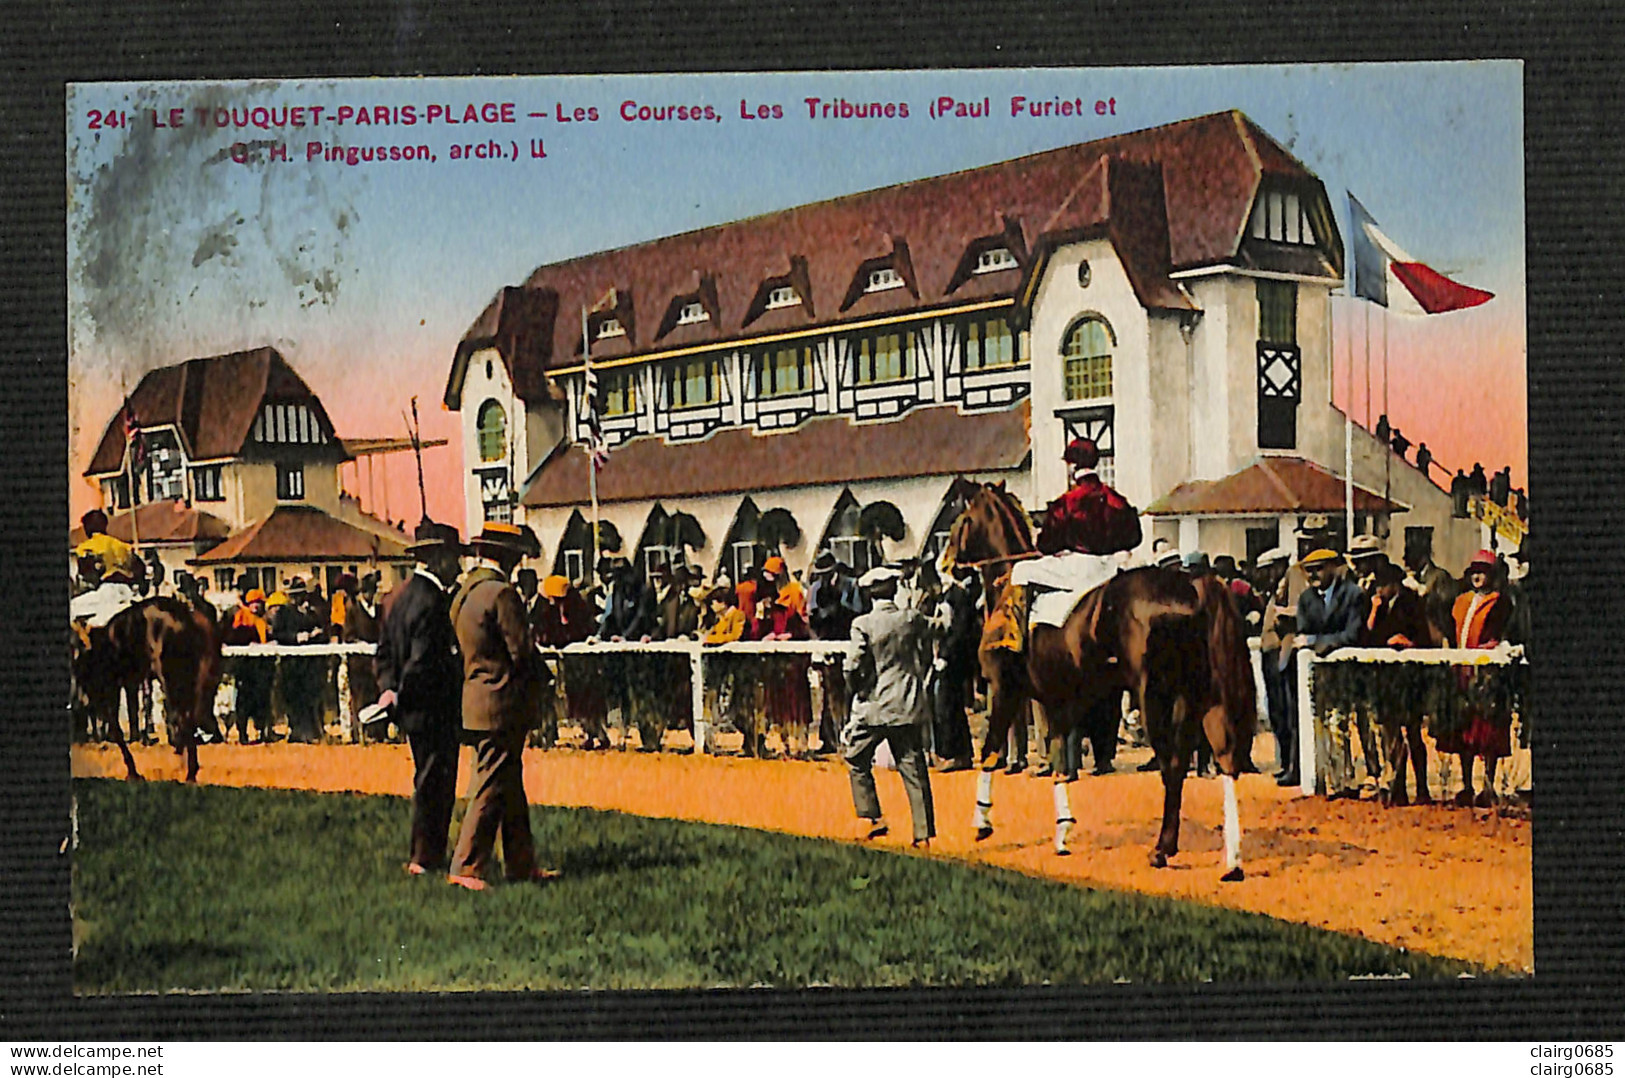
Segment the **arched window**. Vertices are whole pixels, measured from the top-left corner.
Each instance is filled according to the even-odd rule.
[[[1097,316],[1087,316],[1074,324],[1065,337],[1062,349],[1066,400],[1087,400],[1112,397],[1112,358],[1113,336],[1109,325]]]
[[[478,414],[478,430],[480,459],[487,462],[500,460],[505,457],[507,448],[507,428],[505,411],[496,400],[488,400],[481,405]]]

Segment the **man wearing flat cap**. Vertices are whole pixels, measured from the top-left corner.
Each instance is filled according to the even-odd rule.
[[[1354,582],[1346,578],[1344,558],[1328,548],[1315,549],[1300,561],[1310,584],[1297,601],[1297,646],[1325,655],[1340,648],[1357,646],[1370,608],[1366,596]],[[1362,784],[1376,793],[1381,756],[1368,715],[1362,709],[1352,713],[1334,712],[1327,716],[1327,791],[1330,798],[1357,797]],[[1365,783],[1355,784],[1348,726],[1355,727],[1368,763]]]
[[[876,838],[887,832],[872,773],[873,758],[882,741],[889,746],[910,800],[914,846],[925,846],[935,834],[934,809],[922,734],[932,715],[926,685],[932,661],[931,626],[923,615],[895,602],[901,574],[892,567],[872,569],[858,582],[873,603],[871,610],[853,620],[850,637],[857,646],[848,663],[848,680],[854,692],[844,751],[856,814],[863,820],[865,837]]]
[[[462,700],[463,725],[474,745],[475,759],[470,784],[470,802],[453,855],[448,881],[469,890],[482,891],[500,832],[506,879],[515,882],[543,881],[557,874],[537,868],[522,770],[522,754],[529,729],[539,720],[542,692],[550,686],[549,675],[532,643],[523,599],[509,580],[522,558],[537,555],[540,546],[529,526],[489,521],[469,545],[479,564],[466,574],[451,604],[450,615],[463,661]]]
[[[409,551],[418,563],[412,576],[391,592],[380,623],[374,670],[381,693],[377,703],[392,711],[395,723],[408,739],[414,764],[413,808],[407,872],[415,876],[444,871],[455,794],[461,728],[461,666],[449,614],[450,588],[455,585],[464,548],[455,527],[424,519],[417,528]]]

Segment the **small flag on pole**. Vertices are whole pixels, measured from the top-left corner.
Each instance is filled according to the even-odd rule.
[[[590,357],[591,343],[589,335],[589,312],[584,309],[582,318],[584,383],[583,404],[586,411],[587,447],[594,472],[600,471],[608,463],[609,449],[602,425],[602,405],[599,379]],[[597,313],[614,307],[617,301],[617,291],[612,287],[592,306],[592,313]]]
[[[130,401],[126,398],[122,412],[122,421],[127,445],[130,453],[132,467],[138,471],[146,464],[146,447],[140,432],[140,422]]]
[[[1350,192],[1349,196],[1353,252],[1351,293],[1400,314],[1421,315],[1443,313],[1477,306],[1493,298],[1493,293],[1456,282],[1409,255],[1380,229],[1372,216]]]

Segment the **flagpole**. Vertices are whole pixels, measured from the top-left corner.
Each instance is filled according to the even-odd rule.
[[[1383,415],[1388,416],[1391,433],[1393,427],[1393,420],[1389,410],[1388,383],[1389,379],[1388,344],[1389,322],[1386,307],[1382,319],[1382,352],[1383,374],[1382,384],[1383,394]],[[1391,485],[1392,443],[1385,448],[1384,459],[1385,467],[1384,500],[1391,498]]]
[[[600,514],[596,481],[597,463],[594,446],[588,445],[589,490],[592,520],[593,560],[589,573],[589,579],[597,583],[597,570],[601,555],[600,544]],[[589,320],[587,307],[582,305],[582,318],[584,388],[593,383],[590,359],[590,341],[588,333]],[[583,402],[589,409],[596,407],[590,395],[584,393]]]
[[[1353,454],[1352,413],[1354,386],[1354,351],[1351,325],[1351,335],[1347,363],[1347,389],[1345,415],[1344,448],[1345,478],[1345,546],[1353,541],[1354,529]]]
[[[131,546],[133,554],[138,558],[140,553],[137,519],[138,498],[137,483],[134,466],[135,440],[140,437],[139,426],[132,430],[133,409],[126,391],[124,398],[123,422],[126,436],[125,459],[125,470],[130,504],[132,541]]]

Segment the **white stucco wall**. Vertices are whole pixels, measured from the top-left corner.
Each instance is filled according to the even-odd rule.
[[[1069,409],[1109,404],[1114,405],[1115,484],[1134,504],[1143,505],[1154,499],[1151,461],[1155,442],[1149,363],[1150,335],[1148,320],[1109,241],[1102,239],[1067,245],[1054,253],[1035,294],[1030,331],[1032,394],[1032,437],[1033,459],[1029,508],[1041,505],[1063,493],[1068,485],[1067,467],[1062,459],[1065,448],[1065,426],[1056,413]],[[1115,337],[1112,357],[1113,397],[1083,401],[1066,401],[1062,350],[1068,329],[1081,317],[1094,314],[1106,320]],[[1084,259],[1090,263],[1090,284],[1080,288],[1077,268]]]

